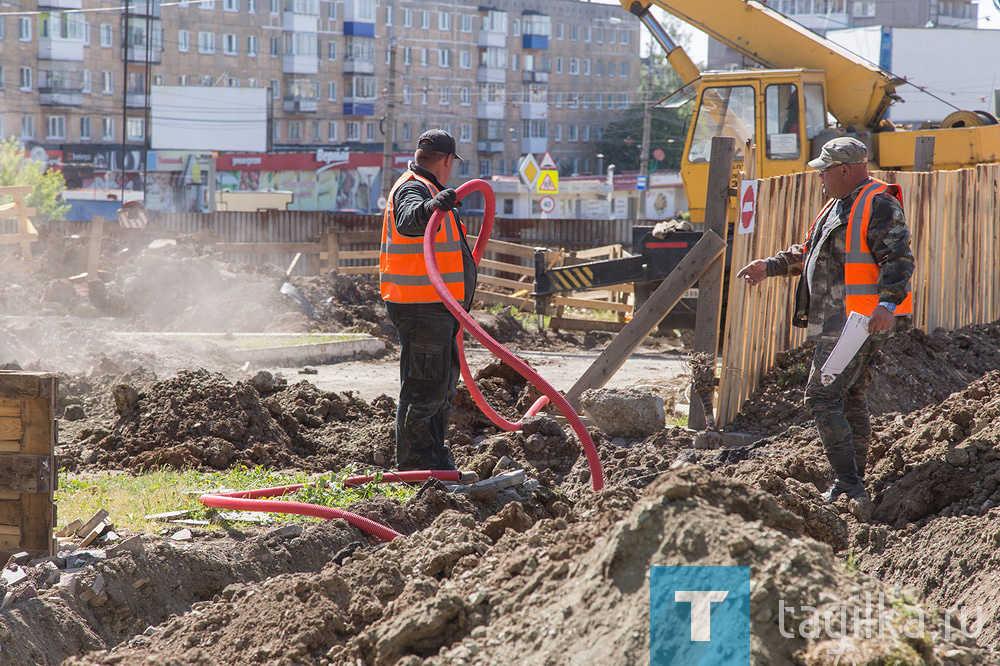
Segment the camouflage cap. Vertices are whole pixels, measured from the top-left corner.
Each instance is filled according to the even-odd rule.
[[[838,137],[827,142],[823,145],[820,156],[807,164],[811,167],[822,170],[839,164],[856,164],[868,162],[868,150],[864,143],[852,137]]]

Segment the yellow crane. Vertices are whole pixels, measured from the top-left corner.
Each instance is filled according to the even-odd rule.
[[[683,154],[681,169],[693,222],[703,222],[712,136],[734,136],[738,146],[737,161],[742,165],[742,146],[749,137],[756,141],[757,177],[769,177],[804,171],[826,141],[840,135],[852,135],[867,143],[873,165],[880,169],[913,170],[916,137],[934,136],[934,169],[953,169],[1000,161],[1000,125],[995,117],[985,112],[955,111],[932,129],[900,130],[885,117],[904,81],[754,0],[620,0],[622,6],[640,19],[667,53],[667,58],[686,84],[680,95],[689,95],[696,103]],[[761,69],[702,72],[664,30],[649,9],[656,5],[761,65]],[[832,127],[828,121],[831,116],[837,121]]]

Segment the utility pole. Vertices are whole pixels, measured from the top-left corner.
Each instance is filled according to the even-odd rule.
[[[397,41],[393,35],[390,39],[389,52],[389,69],[386,100],[387,99],[386,111],[384,119],[383,136],[382,189],[382,196],[386,199],[388,207],[388,198],[393,182],[393,149],[395,141],[395,108],[396,104],[395,95],[396,61]]]
[[[643,128],[641,148],[639,175],[645,177],[645,187],[639,193],[639,204],[634,220],[642,219],[645,215],[646,207],[646,197],[649,186],[648,170],[650,150],[652,109],[652,91],[654,79],[653,74],[653,60],[652,45],[650,44],[647,62],[646,79],[646,89],[643,96],[644,109],[643,114]]]

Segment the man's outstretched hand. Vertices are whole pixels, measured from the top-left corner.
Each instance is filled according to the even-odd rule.
[[[749,286],[756,286],[767,277],[766,262],[761,258],[750,263],[738,272],[737,278],[743,278]]]

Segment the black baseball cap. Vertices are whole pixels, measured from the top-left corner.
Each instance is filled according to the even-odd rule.
[[[453,136],[449,133],[441,129],[432,129],[422,133],[418,139],[417,148],[439,152],[449,155],[454,155],[458,159],[464,161],[456,152],[456,142]]]

